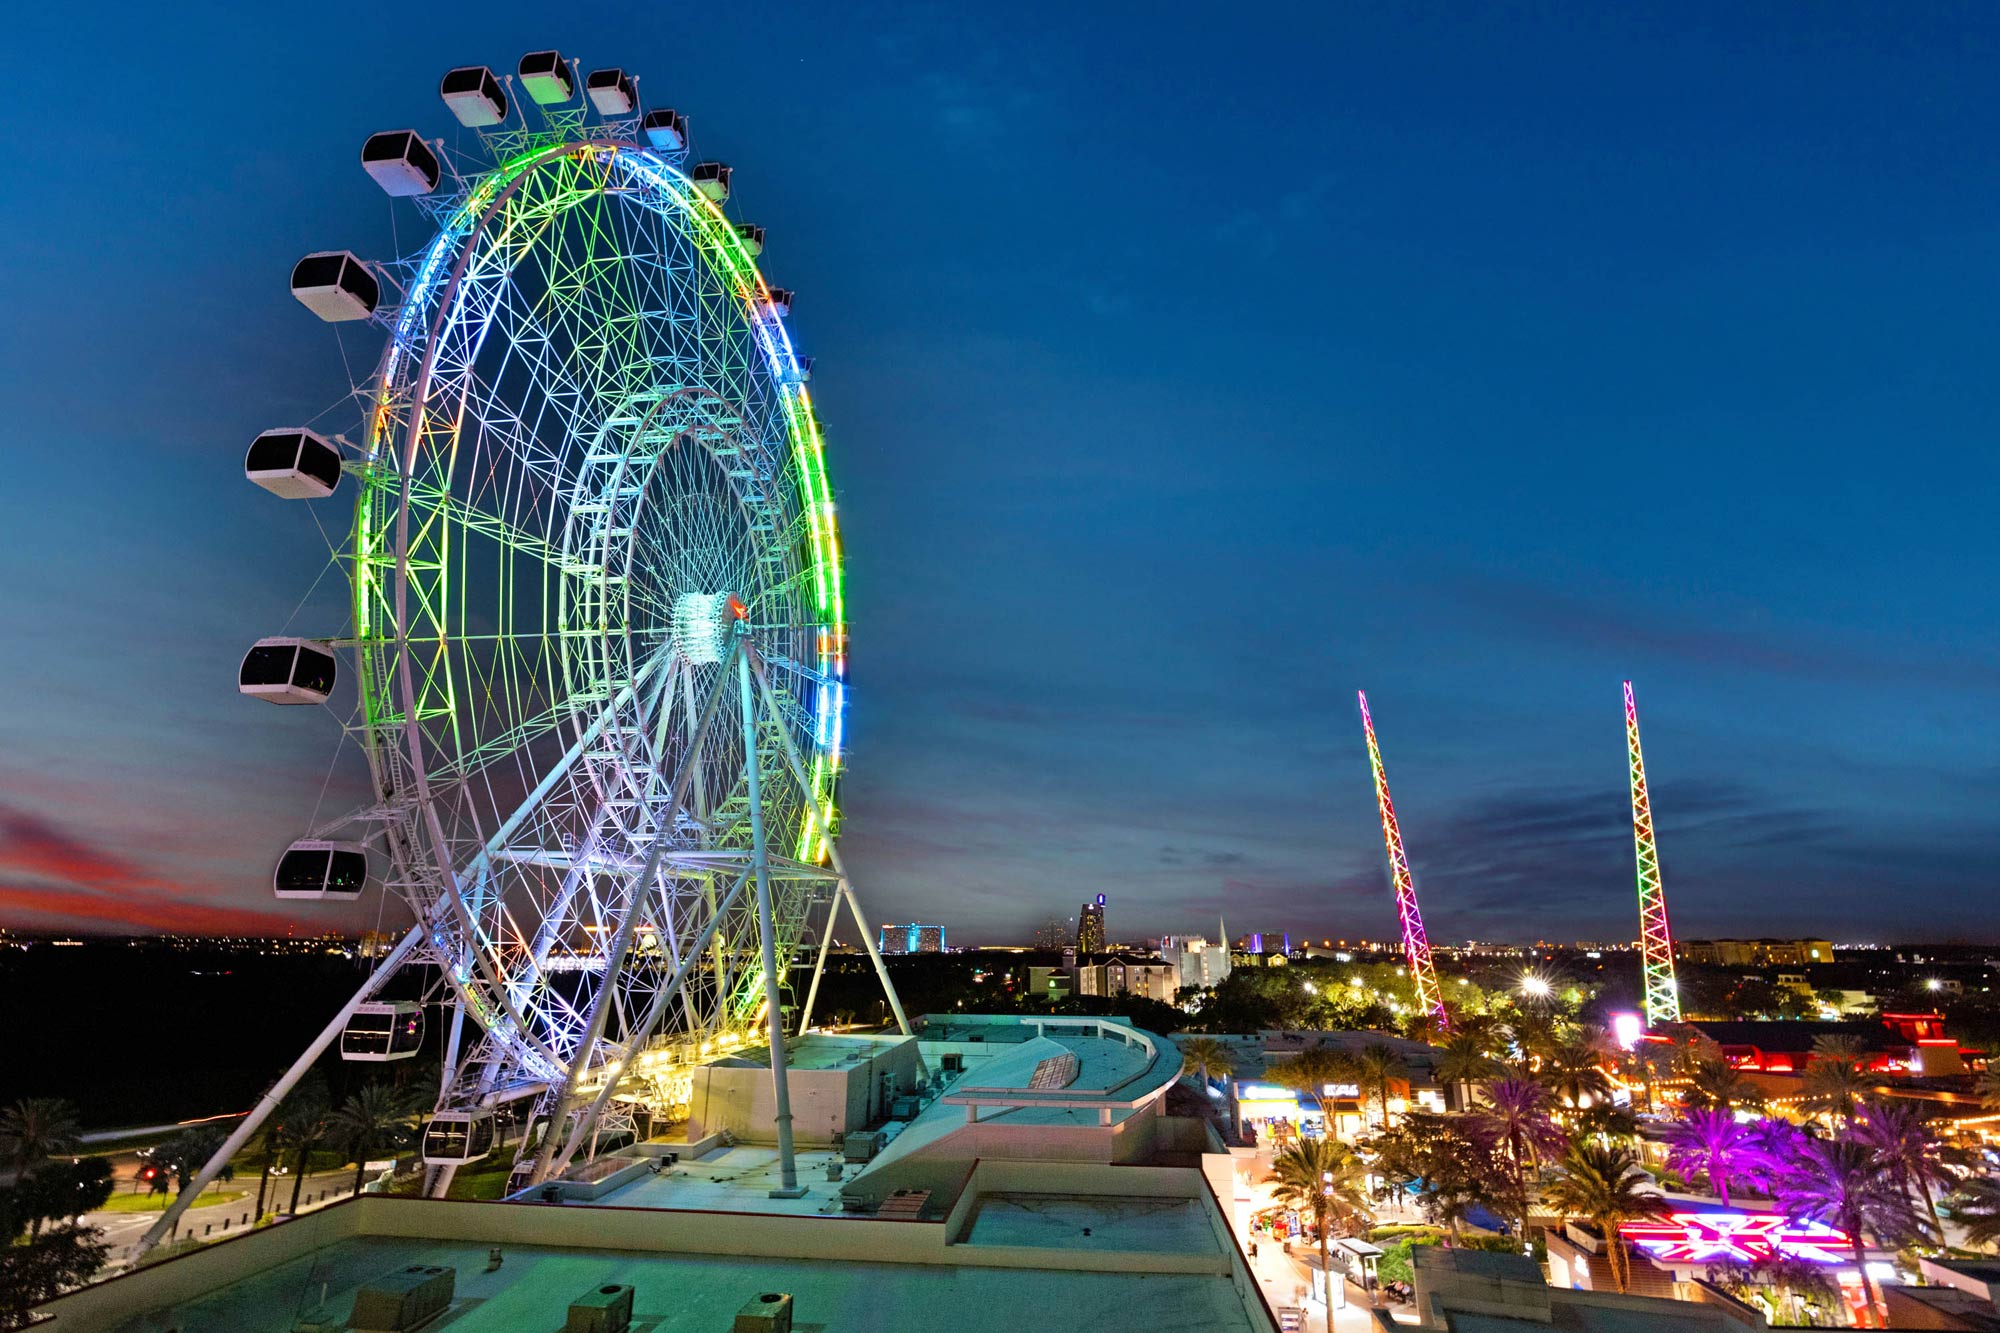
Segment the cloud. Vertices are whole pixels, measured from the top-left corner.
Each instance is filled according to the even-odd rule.
[[[0,915],[13,924],[35,928],[66,928],[79,925],[113,927],[136,931],[283,934],[298,923],[284,916],[219,904],[66,831],[52,821],[18,807],[0,806]]]

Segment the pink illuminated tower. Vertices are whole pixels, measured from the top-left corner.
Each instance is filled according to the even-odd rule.
[[[1406,855],[1365,693],[1357,692],[1389,865],[1395,891],[1404,953],[1410,969],[1419,1005],[1431,1015],[1439,1032],[1449,1032],[1449,1018],[1442,999]]]

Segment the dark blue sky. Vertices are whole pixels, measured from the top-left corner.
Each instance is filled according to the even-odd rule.
[[[2000,873],[1995,354],[2000,305],[2000,20],[1989,6],[1226,6],[488,5],[46,7],[14,17],[0,252],[0,440],[7,454],[0,724],[0,924],[173,928],[270,920],[269,859],[311,817],[336,739],[331,717],[239,701],[230,674],[244,644],[283,625],[325,555],[309,506],[278,504],[240,480],[242,447],[259,429],[311,416],[346,388],[338,339],[285,294],[287,267],[306,249],[408,250],[418,238],[355,165],[368,131],[452,126],[434,91],[442,70],[545,46],[640,73],[642,97],[689,113],[700,152],[734,162],[739,215],[770,227],[766,272],[799,292],[794,327],[816,368],[850,557],[853,678],[848,856],[873,915],[944,921],[956,942],[1005,940],[1103,890],[1115,937],[1214,925],[1380,936],[1395,927],[1352,690],[1369,689],[1434,939],[1635,934],[1618,681],[1638,680],[1669,899],[1680,935],[1806,931],[1844,938],[1993,937]]]

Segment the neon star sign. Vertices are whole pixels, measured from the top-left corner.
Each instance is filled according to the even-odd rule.
[[[1731,1259],[1749,1264],[1780,1254],[1814,1263],[1835,1264],[1851,1262],[1852,1246],[1846,1233],[1818,1223],[1792,1221],[1776,1214],[1749,1214],[1737,1212],[1686,1212],[1648,1221],[1627,1223],[1620,1228],[1621,1237],[1669,1265],[1703,1264]]]

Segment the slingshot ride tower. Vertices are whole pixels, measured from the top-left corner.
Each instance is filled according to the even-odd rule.
[[[769,1044],[785,1187],[794,1187],[783,1035],[808,1023],[836,913],[849,910],[904,1033],[910,1030],[842,864],[836,840],[847,654],[841,555],[821,427],[787,324],[792,296],[760,275],[763,229],[730,219],[731,167],[693,158],[683,115],[641,106],[636,79],[615,68],[588,73],[553,51],[524,56],[512,78],[475,65],[445,74],[440,95],[463,129],[454,146],[401,129],[369,137],[360,165],[434,234],[411,255],[373,263],[341,249],[307,255],[291,273],[292,294],[318,317],[384,340],[372,372],[322,424],[266,431],[248,449],[247,478],[282,499],[352,498],[352,517],[334,553],[350,584],[346,624],[258,641],[240,665],[240,691],[277,705],[353,705],[346,732],[366,757],[370,797],[285,849],[273,876],[278,898],[338,902],[377,892],[414,923],[146,1237],[153,1244],[324,1051],[376,1062],[415,1056],[429,1024],[445,1064],[423,1145],[428,1191],[441,1195],[456,1167],[492,1154],[501,1110],[527,1108],[516,1186],[559,1174],[609,1132],[684,1110],[694,1064],[724,1050]],[[818,961],[803,1006],[788,1007],[790,964],[816,934]]]

